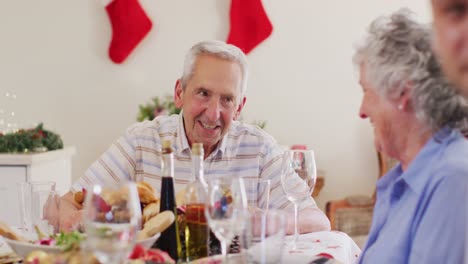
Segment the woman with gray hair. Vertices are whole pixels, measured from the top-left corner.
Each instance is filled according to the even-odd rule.
[[[360,84],[364,93],[360,110],[360,117],[369,119],[374,128],[376,149],[401,162],[377,182],[377,196],[372,225],[367,242],[358,263],[463,263],[466,225],[466,206],[468,187],[468,142],[460,132],[466,131],[468,126],[468,103],[447,82],[431,49],[431,32],[429,27],[411,20],[409,10],[401,10],[389,16],[376,19],[370,26],[367,37],[363,45],[358,47],[354,57],[354,62],[360,71]]]

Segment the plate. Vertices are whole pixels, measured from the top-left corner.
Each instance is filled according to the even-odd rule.
[[[57,246],[51,246],[35,244],[27,242],[14,240],[9,239],[4,237],[5,242],[6,242],[17,255],[23,258],[24,258],[28,255],[27,254],[35,250],[39,250],[43,251],[47,253],[57,254],[61,252],[62,251],[61,247]]]
[[[212,256],[211,256],[195,260],[190,263],[197,264],[219,264],[223,262],[224,257],[221,255],[214,255]],[[235,263],[247,263],[245,257],[246,259],[246,256],[242,254],[236,253],[238,254],[228,254],[228,262]]]
[[[57,254],[62,252],[62,248],[59,246],[54,246],[42,245],[21,241],[13,240],[3,237],[4,240],[11,248],[17,255],[23,258],[29,253],[35,250],[40,250],[45,252],[49,254]],[[152,237],[136,242],[146,248],[150,248],[156,242],[160,235],[160,233],[158,233]]]

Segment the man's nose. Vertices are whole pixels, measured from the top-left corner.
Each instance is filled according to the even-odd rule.
[[[210,100],[210,101],[205,112],[207,117],[208,117],[209,121],[214,121],[218,120],[220,116],[221,110],[220,104],[218,100],[212,99],[214,100]]]

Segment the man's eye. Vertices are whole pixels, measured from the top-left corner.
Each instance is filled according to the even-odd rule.
[[[227,97],[223,98],[224,100],[224,102],[229,103],[233,102],[235,100],[231,97]]]
[[[449,4],[445,9],[446,13],[453,17],[454,18],[460,18],[464,16],[466,12],[467,7],[465,3],[461,2],[456,2],[458,3]]]
[[[199,91],[198,94],[202,96],[208,96],[208,93],[205,91]]]

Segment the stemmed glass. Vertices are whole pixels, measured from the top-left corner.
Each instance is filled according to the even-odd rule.
[[[85,201],[83,218],[86,234],[85,249],[92,251],[100,263],[126,263],[126,259],[136,242],[136,236],[141,224],[141,216],[140,203],[136,185],[132,182],[126,182],[113,185],[93,185],[87,193]]]
[[[228,249],[232,240],[238,232],[242,230],[247,218],[247,199],[244,186],[242,179],[238,178],[222,177],[211,179],[207,182],[208,188],[205,210],[205,213],[208,224],[215,235],[220,240],[223,259],[226,264],[228,261]]]
[[[281,185],[288,198],[294,205],[294,239],[289,246],[291,250],[304,247],[298,244],[298,205],[305,200],[310,198],[314,188],[317,175],[313,150],[286,150],[283,154],[281,174]]]

